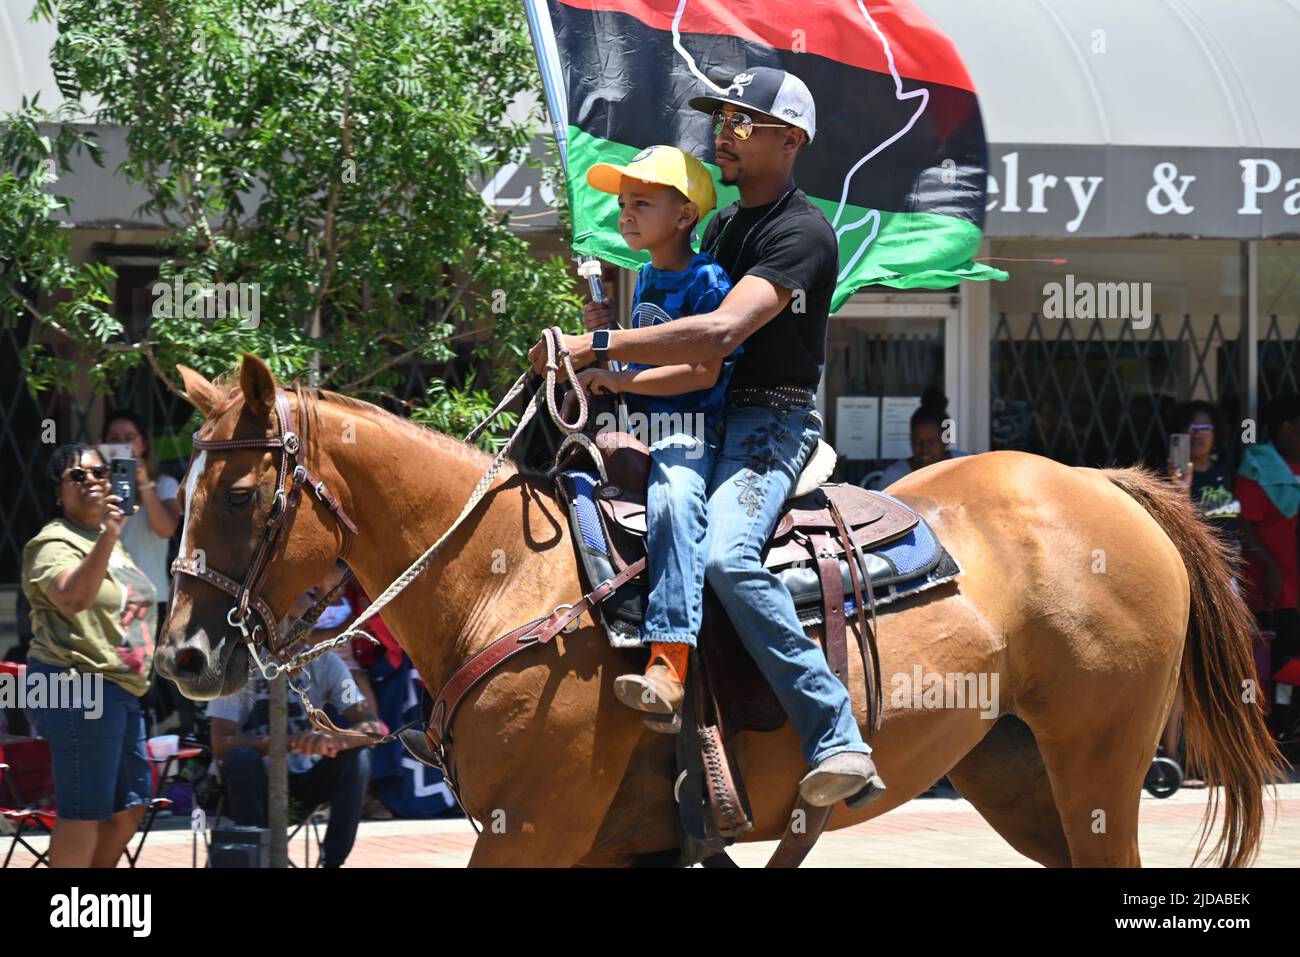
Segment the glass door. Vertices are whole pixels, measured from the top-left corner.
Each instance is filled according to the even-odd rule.
[[[955,448],[960,417],[956,326],[958,308],[953,297],[943,296],[939,301],[894,301],[892,297],[867,294],[852,298],[829,322],[827,359],[818,399],[826,428],[823,438],[836,449],[838,460],[833,479],[877,487],[881,472],[894,462],[911,457],[910,419],[928,392],[932,399],[946,398],[946,439]]]

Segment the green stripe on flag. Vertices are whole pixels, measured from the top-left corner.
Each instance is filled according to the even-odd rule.
[[[1007,280],[1008,273],[970,260],[979,247],[982,232],[970,222],[939,214],[875,211],[847,205],[840,224],[860,223],[840,237],[840,266],[842,273],[830,308],[833,313],[857,290],[871,283],[896,288],[948,288],[963,280]],[[587,170],[598,161],[626,165],[641,148],[601,139],[571,125],[568,129],[568,187],[576,254],[593,256],[634,271],[649,261],[649,254],[630,252],[617,230],[617,196],[593,189],[586,181]],[[737,187],[721,185],[717,166],[705,163],[714,178],[720,209],[739,199]],[[830,220],[838,206],[838,201],[809,197]],[[952,262],[961,264],[949,269],[922,268],[930,262]],[[874,229],[876,234],[865,252],[853,259]],[[714,211],[697,227],[701,236]]]

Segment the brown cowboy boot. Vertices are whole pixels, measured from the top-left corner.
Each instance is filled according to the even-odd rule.
[[[682,727],[681,708],[685,693],[684,676],[690,648],[684,644],[654,643],[649,664],[644,675],[626,674],[615,679],[614,690],[618,700],[633,709],[646,713],[645,720],[646,726],[660,733],[678,733]]]

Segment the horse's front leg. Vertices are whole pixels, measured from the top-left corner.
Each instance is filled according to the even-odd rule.
[[[493,677],[461,711],[453,753],[466,805],[483,828],[470,859],[471,866],[571,867],[589,855],[639,744],[647,734],[638,714],[620,704],[611,690],[614,676],[643,664],[642,655],[611,651],[602,636],[589,627],[537,652],[535,660]]]

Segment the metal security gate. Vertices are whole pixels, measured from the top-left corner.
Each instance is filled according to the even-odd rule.
[[[1166,460],[1172,413],[1184,400],[1203,399],[1219,406],[1227,423],[1239,423],[1247,410],[1243,371],[1244,325],[1238,317],[1185,315],[1177,319],[1156,314],[1148,329],[1137,330],[1131,321],[1046,319],[1036,313],[1019,317],[1002,313],[994,327],[991,348],[991,446],[995,449],[1015,449],[1041,454],[1071,465],[1097,466],[1140,463],[1160,469]],[[1284,388],[1288,373],[1281,362],[1271,362],[1267,388],[1264,363],[1260,365],[1261,396]],[[1280,331],[1276,342],[1259,346],[1294,358],[1294,329],[1288,345]]]
[[[1300,392],[1300,315],[1282,316],[1274,314],[1261,323],[1263,327],[1258,345],[1259,393],[1261,409],[1265,408],[1268,401],[1281,394]]]

